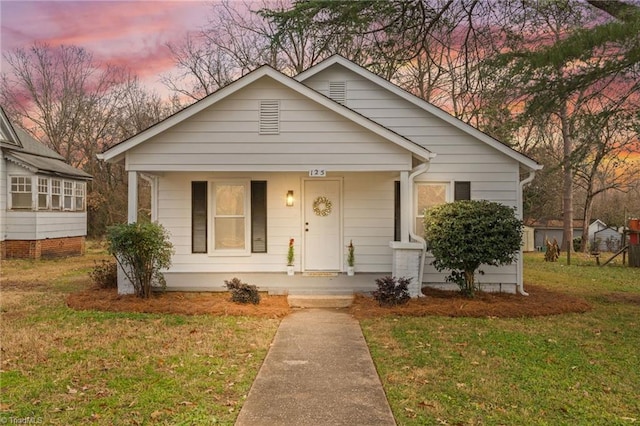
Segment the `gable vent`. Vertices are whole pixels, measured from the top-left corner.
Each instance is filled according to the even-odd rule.
[[[279,126],[280,122],[280,102],[277,100],[260,100],[260,113],[259,134],[279,134],[280,130]]]
[[[329,97],[335,101],[341,104],[345,104],[346,100],[346,81],[329,81]]]

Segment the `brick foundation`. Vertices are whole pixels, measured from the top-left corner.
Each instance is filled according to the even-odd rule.
[[[1,243],[0,252],[2,259],[15,259],[19,258],[26,259],[56,258],[72,256],[79,256],[85,254],[85,237],[72,237],[37,240],[6,240]]]

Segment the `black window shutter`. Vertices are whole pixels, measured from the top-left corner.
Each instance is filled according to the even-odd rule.
[[[192,253],[207,253],[207,221],[208,217],[207,210],[207,181],[194,181],[192,184]]]
[[[267,253],[267,181],[251,181],[251,251],[254,253]]]
[[[465,200],[471,200],[471,183],[467,181],[456,181],[454,188],[454,201]]]
[[[401,214],[400,193],[400,182],[395,180],[394,185],[394,241],[401,241]]]

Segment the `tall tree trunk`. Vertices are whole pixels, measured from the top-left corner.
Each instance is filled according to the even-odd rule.
[[[573,239],[573,173],[571,161],[572,147],[572,136],[568,117],[566,101],[564,101],[560,109],[561,128],[563,143],[563,235],[562,250],[565,250],[567,254],[567,265],[571,264],[571,255]]]
[[[586,253],[589,249],[589,225],[591,221],[591,217],[593,202],[593,195],[588,193],[586,197],[583,218],[583,224],[581,242],[581,251]],[[597,243],[594,243],[594,246],[590,248],[593,251],[598,251]]]

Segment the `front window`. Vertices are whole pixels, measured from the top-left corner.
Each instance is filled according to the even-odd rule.
[[[213,227],[214,251],[246,251],[247,247],[246,235],[247,223],[247,183],[216,183],[214,186]]]
[[[423,183],[416,183],[416,210],[415,233],[420,236],[424,236],[424,227],[423,223],[424,219],[424,211],[429,208],[445,203],[448,199],[448,193],[449,183]]]
[[[32,209],[32,182],[30,176],[13,176],[11,179],[11,209]]]
[[[49,179],[40,177],[38,179],[38,209],[46,209],[50,206],[48,205],[49,199]]]

